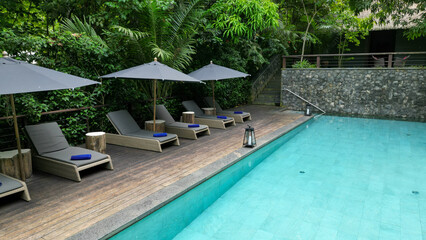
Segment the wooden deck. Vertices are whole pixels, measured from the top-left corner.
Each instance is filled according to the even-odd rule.
[[[51,175],[36,171],[27,182],[32,200],[28,203],[14,196],[0,199],[0,239],[64,239],[125,208],[139,201],[145,197],[171,184],[193,172],[219,159],[241,147],[245,124],[238,124],[225,130],[211,129],[211,136],[202,136],[197,140],[181,139],[181,146],[168,146],[163,149],[163,153],[159,153],[111,145],[107,145],[107,153],[111,155],[114,166],[114,171],[105,170],[101,168],[87,171],[82,173],[82,182],[79,183]],[[283,126],[289,124],[303,115],[287,112],[278,107],[249,105],[239,108],[252,113],[253,120],[248,123],[255,128],[257,138],[264,136]]]

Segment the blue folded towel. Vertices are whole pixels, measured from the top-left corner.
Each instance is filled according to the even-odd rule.
[[[234,111],[234,114],[243,114],[243,111]]]
[[[91,159],[91,154],[82,154],[80,155],[75,155],[71,156],[71,160],[86,160]]]
[[[189,124],[188,127],[191,128],[195,128],[201,126],[198,124]]]
[[[153,137],[163,137],[167,136],[167,133],[157,133],[153,134]]]
[[[227,119],[227,117],[225,116],[217,116],[217,118],[222,119]]]

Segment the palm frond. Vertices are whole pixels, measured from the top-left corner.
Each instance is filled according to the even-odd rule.
[[[187,40],[186,39],[187,44],[182,45],[180,48],[176,48],[174,52],[174,57],[172,63],[171,61],[171,66],[176,69],[181,70],[182,70],[189,66],[192,60],[191,54],[192,55],[196,53],[195,47],[193,45],[193,41]]]
[[[181,35],[187,35],[187,34],[191,35],[192,32],[195,31],[195,26],[199,17],[200,13],[201,13],[197,7],[201,0],[192,0],[185,4],[182,2],[179,4],[177,9],[172,16],[170,21],[171,25],[171,29],[167,43],[171,44]]]
[[[139,31],[128,28],[121,26],[115,25],[111,27],[114,29],[115,29],[120,32],[132,39],[137,40],[141,39],[149,36],[149,33]]]
[[[106,43],[102,39],[96,32],[92,26],[87,22],[85,18],[84,17],[82,22],[77,16],[73,15],[72,15],[70,19],[67,18],[62,21],[61,28],[66,31],[69,31],[73,33],[78,33],[87,35],[90,38],[106,47],[108,47]]]
[[[151,50],[152,54],[160,60],[160,61],[165,62],[170,61],[168,60],[172,59],[173,55],[171,52],[158,46],[157,44],[153,43],[151,43]]]

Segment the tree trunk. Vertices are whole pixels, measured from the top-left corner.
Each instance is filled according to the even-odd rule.
[[[303,61],[305,47],[307,35],[311,22],[312,21],[309,21],[305,32],[303,41],[302,50],[301,57],[300,61]]]

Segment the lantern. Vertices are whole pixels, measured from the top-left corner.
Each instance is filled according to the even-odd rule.
[[[309,104],[306,104],[305,115],[306,116],[311,116],[312,114],[312,108],[310,107],[313,107]]]
[[[253,129],[250,125],[246,125],[248,126],[245,130],[243,141],[243,146],[248,147],[254,147],[256,144],[256,140],[255,136],[254,127]]]

